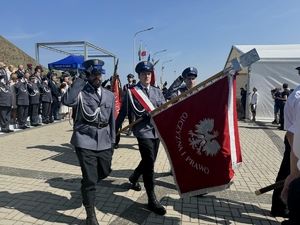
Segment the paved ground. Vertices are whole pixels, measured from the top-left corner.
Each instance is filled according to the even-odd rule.
[[[128,178],[140,160],[137,143],[133,136],[122,135],[119,149],[115,150],[113,161],[113,171],[110,176],[99,184],[97,188],[97,217],[100,223],[117,225],[130,224],[141,224],[145,225],[156,224],[182,224],[186,225],[199,224],[264,224],[280,224],[283,218],[274,218],[269,215],[271,203],[271,192],[258,196],[254,195],[254,191],[274,182],[281,161],[284,148],[283,143],[284,132],[278,130],[269,123],[249,123],[241,121],[239,127],[243,157],[243,166],[236,173],[233,185],[227,190],[208,194],[204,197],[193,197],[181,199],[176,190],[173,179],[169,173],[170,167],[164,150],[161,146],[155,167],[156,175],[156,194],[167,209],[167,214],[163,216],[158,216],[147,210],[146,205],[147,199],[144,187],[141,192],[131,191]],[[17,224],[85,224],[85,211],[81,205],[80,186],[81,172],[73,149],[69,142],[72,132],[72,128],[67,120],[43,126],[0,135],[0,225]]]

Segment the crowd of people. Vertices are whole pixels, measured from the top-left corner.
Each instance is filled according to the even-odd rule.
[[[6,63],[0,62],[0,120],[1,132],[7,133],[14,132],[14,129],[10,129],[10,124],[16,124],[18,129],[26,129],[31,127],[29,126],[39,126],[43,124],[47,124],[52,123],[56,120],[66,119],[67,115],[71,116],[72,112],[71,108],[66,107],[61,104],[61,98],[71,84],[70,74],[66,72],[61,75],[60,84],[57,80],[57,74],[53,71],[51,71],[44,76],[42,67],[38,65],[33,69],[32,64],[27,64],[27,68],[24,69],[23,65],[18,65],[16,69],[13,65],[9,65],[7,69]]]

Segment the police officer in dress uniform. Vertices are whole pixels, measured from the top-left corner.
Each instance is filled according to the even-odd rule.
[[[142,105],[132,93],[129,89],[125,94],[119,114],[116,121],[116,130],[119,129],[127,114],[129,109],[133,111],[137,119],[143,117],[142,121],[133,126],[133,133],[137,138],[139,149],[142,159],[138,166],[128,180],[133,184],[132,189],[140,192],[141,187],[138,181],[140,175],[143,175],[144,184],[148,197],[148,208],[157,214],[164,215],[167,211],[156,198],[154,191],[154,165],[157,155],[160,142],[158,135],[150,122],[150,118]],[[151,73],[153,69],[153,64],[148,61],[139,62],[134,70],[138,73],[139,82],[135,87],[142,90],[155,108],[160,106],[166,102],[160,89],[150,86],[151,78]],[[128,102],[127,99],[131,99]]]
[[[127,84],[123,86],[123,93],[126,93],[127,89],[133,85],[134,75],[132,74],[128,74],[127,77],[128,82]],[[134,120],[134,114],[131,109],[130,107],[128,110],[127,118],[128,117],[129,124],[131,124]],[[132,132],[132,131],[131,127],[128,131],[127,136],[130,136]],[[127,100],[128,102],[128,99]]]
[[[31,126],[39,126],[42,124],[39,124],[39,115],[40,97],[40,92],[36,82],[35,84],[36,77],[33,73],[32,75],[30,75],[28,84],[27,85],[28,90],[29,94],[30,110],[30,118]]]
[[[95,202],[96,184],[101,180],[107,177],[111,171],[111,163],[113,152],[112,146],[115,142],[115,98],[113,93],[105,88],[101,87],[102,79],[102,67],[105,63],[101,60],[94,59],[85,61],[82,65],[85,69],[84,73],[80,73],[79,78],[76,79],[63,96],[62,103],[67,106],[77,108],[76,117],[74,121],[74,130],[71,140],[71,144],[75,146],[76,153],[80,164],[83,176],[81,190],[83,201],[87,214],[87,225],[94,225],[98,224],[94,209]]]
[[[40,86],[41,99],[42,105],[42,123],[47,124],[50,122],[51,109],[52,99],[51,89],[49,88],[48,83],[47,77],[43,77],[42,80],[42,82]]]
[[[8,133],[15,131],[9,129],[11,110],[12,110],[13,98],[13,94],[9,86],[6,84],[5,80],[5,76],[6,75],[0,74],[0,120],[1,132]]]
[[[170,87],[167,92],[167,99],[169,100],[194,87],[196,82],[196,78],[198,73],[197,69],[194,67],[187,67],[182,73],[173,83]],[[184,81],[185,85],[184,87],[181,87],[181,86]]]
[[[54,122],[54,120],[58,120],[58,112],[61,99],[61,94],[57,86],[57,81],[56,83],[57,77],[56,73],[52,72],[50,75],[49,81],[48,85],[51,90],[52,96],[51,113],[50,119],[50,123]]]
[[[29,96],[27,86],[27,82],[28,82],[22,73],[18,73],[18,78],[19,82],[14,85],[15,90],[16,94],[16,101],[18,113],[18,121],[19,127],[20,129],[24,129],[29,128],[26,124],[28,115],[29,105]]]

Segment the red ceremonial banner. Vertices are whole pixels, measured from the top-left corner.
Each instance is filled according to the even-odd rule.
[[[117,118],[121,107],[121,92],[122,88],[120,80],[118,75],[116,75],[116,77],[115,75],[113,79],[112,92],[114,93],[115,97],[115,109],[116,109],[115,111],[116,115],[115,115],[116,117],[114,118]]]
[[[158,113],[152,117],[152,123],[157,131],[164,146],[171,164],[174,180],[180,195],[183,196],[189,196],[226,189],[231,185],[234,174],[233,168],[237,167],[242,161],[238,130],[237,120],[235,90],[235,76],[225,76],[217,81],[192,94],[168,108]]]

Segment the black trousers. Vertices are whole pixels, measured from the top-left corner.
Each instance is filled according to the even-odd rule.
[[[296,178],[291,182],[288,190],[288,194],[287,203],[289,211],[290,224],[300,224],[300,183],[300,178]]]
[[[29,106],[27,105],[17,105],[18,115],[18,123],[20,127],[26,126],[28,114]]]
[[[141,156],[142,160],[140,162],[138,166],[135,170],[138,173],[143,175],[143,178],[144,184],[147,194],[151,193],[154,189],[154,165],[158,152],[160,141],[157,137],[157,139],[141,138],[137,138],[138,142],[139,149]]]
[[[280,127],[282,129],[284,129],[284,105],[286,104],[282,103],[280,107],[280,113],[279,117]]]
[[[37,104],[30,104],[30,119],[31,125],[35,125],[39,123],[39,108],[40,104],[39,103]]]
[[[60,103],[55,97],[53,97],[53,101],[51,105],[51,111],[50,120],[58,120],[59,102]]]
[[[9,129],[10,119],[12,108],[11,106],[0,106],[0,122],[1,130],[4,131],[2,130],[7,130]]]
[[[50,122],[51,107],[51,103],[49,102],[42,102],[42,122]]]
[[[111,166],[113,151],[112,149],[109,149],[101,151],[96,151],[75,147],[76,152],[80,165],[82,173],[83,178],[81,182],[81,191],[83,202],[84,207],[94,207],[95,203],[96,184],[101,180],[107,177],[110,173],[112,171]]]
[[[288,141],[286,135],[284,139],[285,149],[282,161],[276,178],[276,182],[286,179],[286,178],[290,173],[290,157],[291,147]],[[273,191],[272,200],[271,213],[282,213],[285,211],[286,207],[286,206],[282,201],[280,197],[283,188],[278,188]]]

